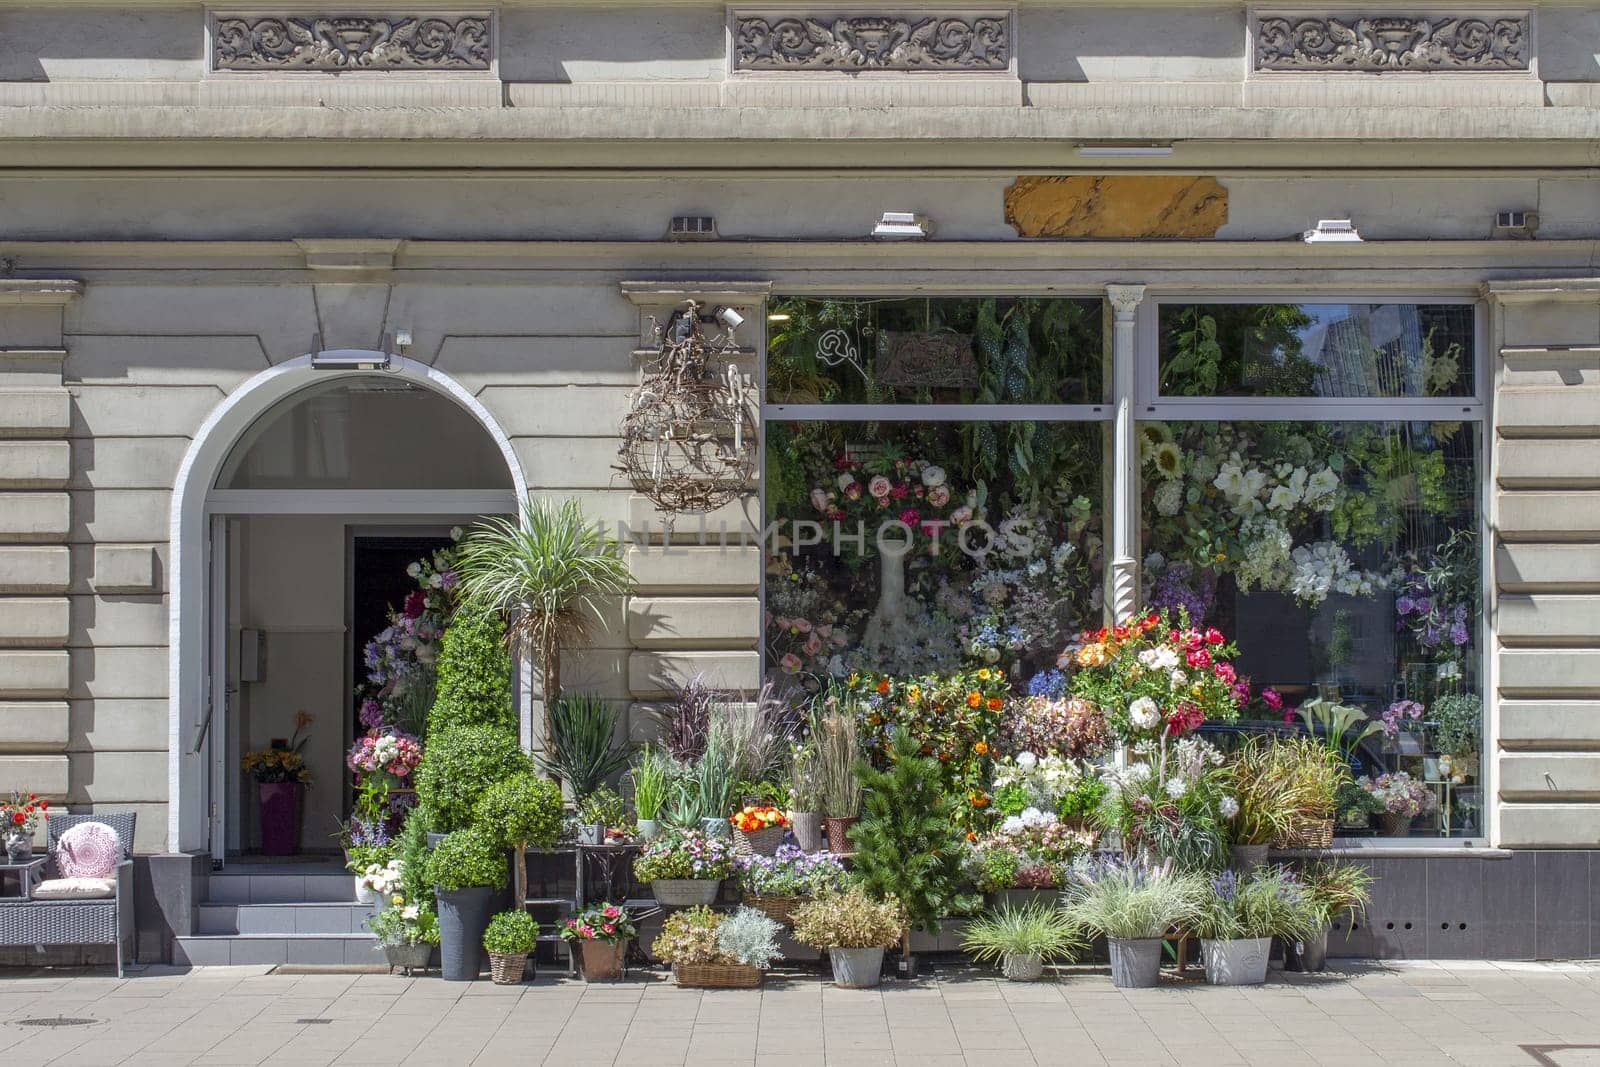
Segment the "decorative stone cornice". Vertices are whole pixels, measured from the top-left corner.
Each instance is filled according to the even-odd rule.
[[[287,13],[213,14],[211,29],[211,59],[213,71],[245,71],[334,72],[365,70],[401,70],[439,72],[486,72],[491,70],[493,18],[488,12],[472,13],[305,14]]]
[[[13,305],[20,304],[65,306],[83,294],[84,282],[73,279],[35,279],[0,277],[0,305]]]
[[[1370,12],[1319,15],[1257,12],[1254,27],[1254,69],[1258,71],[1463,72],[1527,71],[1531,56],[1530,16],[1526,11],[1485,14],[1401,14]]]
[[[735,71],[929,71],[1006,73],[1010,68],[1013,47],[1010,14],[999,11],[984,13],[935,13],[834,14],[826,13],[736,13],[733,17],[733,66]]]

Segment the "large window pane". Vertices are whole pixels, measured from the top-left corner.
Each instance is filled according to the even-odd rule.
[[[862,668],[907,675],[980,664],[1007,671],[1016,688],[1060,686],[1054,661],[1073,633],[1101,616],[1101,546],[1102,424],[1015,422],[775,422],[767,425],[766,489],[769,524],[776,523],[777,538],[768,544],[766,642],[769,672],[778,683],[816,688],[827,678]]]
[[[778,404],[998,403],[1013,404],[1099,403],[1104,400],[1102,301],[1095,299],[983,298],[904,299],[778,298],[769,304],[767,402]]]
[[[1354,422],[1143,423],[1141,427],[1145,602],[1183,610],[1238,637],[1240,671],[1282,696],[1282,710],[1256,702],[1254,730],[1302,722],[1291,711],[1307,704],[1330,712],[1336,704],[1354,709],[1353,770],[1372,784],[1370,808],[1387,807],[1356,815],[1366,798],[1353,793],[1341,803],[1345,824],[1371,826],[1366,832],[1412,835],[1482,835],[1481,753],[1479,427],[1471,422]]]
[[[1160,393],[1164,396],[1305,397],[1453,397],[1474,395],[1474,311],[1471,305],[1367,304],[1162,304],[1159,311]]]

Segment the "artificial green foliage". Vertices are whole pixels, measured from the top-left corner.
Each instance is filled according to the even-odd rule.
[[[1088,947],[1079,927],[1059,909],[1034,901],[1020,907],[1005,905],[967,923],[963,931],[962,947],[979,962],[999,962],[1007,955],[1031,956],[1046,961],[1071,958]]]
[[[594,694],[578,694],[556,700],[547,717],[550,730],[548,747],[538,757],[542,770],[566,782],[579,802],[587,797],[628,765],[633,747],[625,740],[619,739],[619,709],[616,705]]]
[[[646,745],[634,761],[630,776],[632,781],[634,805],[638,820],[652,821],[660,819],[668,804],[681,770],[676,763],[660,749]]]
[[[505,853],[499,848],[491,835],[474,829],[462,829],[449,834],[426,856],[425,875],[427,881],[439,889],[448,891],[479,887],[504,888],[507,883],[507,865]]]
[[[952,803],[944,788],[940,763],[920,754],[920,747],[908,732],[898,732],[892,746],[887,770],[879,771],[864,763],[856,768],[866,793],[863,818],[850,832],[856,848],[854,872],[869,894],[881,898],[896,897],[904,910],[910,928],[932,931],[960,887],[963,849],[955,827]],[[903,952],[909,956],[909,935],[903,939]]]
[[[434,832],[449,832],[470,826],[478,800],[495,783],[531,771],[531,764],[513,732],[503,728],[485,725],[447,727],[431,740],[415,775],[418,798],[430,813]]]
[[[437,664],[437,686],[435,700],[427,718],[428,735],[432,737],[450,726],[489,725],[515,730],[517,722],[511,691],[512,664],[505,642],[505,628],[496,612],[464,604],[455,614],[442,639]]]
[[[1435,741],[1438,751],[1453,758],[1463,758],[1475,755],[1481,750],[1482,700],[1476,693],[1452,693],[1437,697],[1428,708],[1427,714],[1434,724]]]
[[[579,821],[585,824],[598,824],[608,829],[624,826],[627,816],[627,805],[621,795],[611,788],[602,786],[585,797],[579,805]]]
[[[509,956],[529,954],[534,950],[540,927],[533,917],[520,908],[496,914],[491,920],[483,937],[483,947],[489,954]]]
[[[528,771],[494,783],[480,798],[475,807],[475,826],[492,837],[500,847],[513,850],[514,900],[519,908],[526,899],[526,851],[528,847],[551,848],[559,841],[563,820],[563,800],[559,786]]]

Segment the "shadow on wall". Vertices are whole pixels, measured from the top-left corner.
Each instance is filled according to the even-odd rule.
[[[597,81],[716,81],[725,76],[726,64],[724,11],[720,7],[712,9],[631,8],[609,12],[593,8],[506,12],[500,19],[500,77],[507,82],[536,82],[566,84]]]
[[[1244,15],[1241,10],[1212,8],[1190,11],[1174,8],[1138,11],[1136,18],[1123,8],[1073,8],[1060,10],[1025,9],[1019,17],[1017,36],[1017,70],[1023,81],[1057,82],[1181,80],[1190,81],[1238,81],[1243,75],[1242,57],[1245,45]]]
[[[200,77],[204,56],[204,34],[200,8],[148,14],[124,14],[108,9],[62,10],[58,4],[18,13],[0,14],[0,81],[30,82],[84,79],[144,80],[190,80]]]

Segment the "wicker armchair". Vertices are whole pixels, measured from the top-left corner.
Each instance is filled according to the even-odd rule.
[[[123,856],[115,871],[116,891],[113,897],[100,899],[0,901],[0,946],[64,946],[115,945],[117,976],[123,977],[125,960],[134,963],[135,931],[132,851],[136,813],[126,812],[74,815],[51,812],[47,822],[48,842],[51,858],[46,876],[54,876],[54,854],[59,836],[76,824],[96,821],[110,826],[120,838]]]

